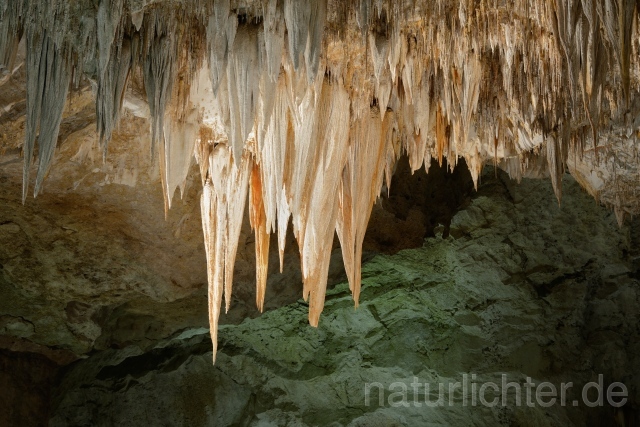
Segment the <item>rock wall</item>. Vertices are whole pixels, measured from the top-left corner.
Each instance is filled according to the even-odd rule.
[[[549,182],[525,179],[518,185],[488,167],[470,204],[452,218],[448,236],[443,238],[444,227],[435,228],[435,237],[426,239],[422,247],[374,257],[363,266],[363,287],[359,308],[355,309],[346,283],[330,289],[318,329],[307,325],[307,305],[301,300],[236,325],[221,326],[217,362],[213,367],[208,332],[205,328],[188,328],[146,350],[135,345],[98,352],[72,365],[57,388],[53,400],[51,425],[231,425],[290,426],[505,425],[537,426],[638,425],[640,395],[640,289],[638,285],[638,224],[618,228],[614,214],[599,206],[567,175],[562,206],[558,205]],[[397,381],[409,385],[409,400],[413,399],[410,383],[416,378],[429,383],[462,381],[463,375],[476,375],[475,381],[499,381],[503,373],[514,382],[573,382],[576,388],[603,375],[605,385],[619,380],[629,388],[629,402],[621,408],[580,406],[516,406],[511,399],[507,407],[464,406],[461,392],[450,396],[454,404],[440,407],[394,407],[389,385]],[[364,384],[378,382],[386,387],[381,406],[377,394],[366,405]]]
[[[51,394],[51,388],[55,381],[58,370],[58,366],[50,359],[41,354],[30,352],[23,352],[0,349],[0,410],[0,425],[7,426],[44,426],[48,425]]]

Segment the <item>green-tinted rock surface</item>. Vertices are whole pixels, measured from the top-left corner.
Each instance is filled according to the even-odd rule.
[[[363,289],[359,308],[355,310],[346,283],[330,289],[318,329],[307,324],[307,306],[302,300],[237,325],[222,325],[216,366],[211,365],[211,348],[207,329],[189,329],[145,352],[134,346],[102,351],[71,366],[56,393],[51,425],[122,425],[397,426],[445,425],[464,426],[521,425],[525,426],[614,425],[615,420],[634,422],[640,400],[640,290],[635,275],[636,240],[633,226],[619,229],[613,214],[595,204],[569,177],[565,178],[563,204],[559,208],[548,181],[524,180],[519,186],[488,171],[471,205],[452,218],[449,237],[428,238],[422,248],[402,251],[394,255],[378,255],[363,266]],[[472,406],[471,391],[448,393],[450,383],[462,382],[466,375],[469,384],[491,381],[501,385],[502,377],[517,383],[550,381],[559,388],[561,382],[574,382],[565,405],[528,407],[524,394],[519,407],[511,393],[506,406]],[[629,389],[629,402],[624,408],[573,406],[583,384],[596,379],[602,373],[605,386],[617,380]],[[424,383],[430,383],[430,401],[438,400],[438,383],[445,383],[444,406],[426,407]],[[417,380],[421,384],[414,396],[413,382]],[[406,405],[399,404],[406,386]],[[364,394],[369,387],[369,402]]]

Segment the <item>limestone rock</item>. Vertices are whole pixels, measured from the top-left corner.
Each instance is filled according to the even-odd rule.
[[[588,425],[592,423],[611,423],[616,415],[607,408],[516,406],[489,408],[462,404],[462,395],[451,396],[455,405],[434,408],[391,406],[389,386],[398,381],[408,386],[408,403],[414,400],[411,382],[445,383],[461,381],[463,375],[477,374],[476,380],[500,383],[502,373],[511,381],[522,382],[529,376],[535,382],[585,384],[601,372],[608,382],[621,381],[633,390],[630,398],[637,402],[640,383],[638,285],[626,254],[632,244],[625,228],[619,230],[614,215],[594,204],[572,179],[565,177],[563,207],[557,207],[551,187],[543,181],[525,180],[510,190],[505,174],[488,171],[469,207],[459,212],[451,222],[451,236],[427,238],[423,246],[389,255],[379,255],[364,264],[360,306],[354,310],[346,282],[328,291],[324,317],[317,330],[306,323],[306,303],[300,301],[235,325],[221,325],[216,366],[211,365],[207,329],[190,329],[143,353],[135,347],[104,351],[74,365],[56,393],[52,425],[107,423],[169,422],[174,425],[240,424],[261,426],[282,425],[386,426],[443,424],[468,425]],[[381,407],[375,387],[368,407],[365,403],[365,383],[377,382],[386,387]],[[634,420],[634,406],[624,408],[623,418]]]

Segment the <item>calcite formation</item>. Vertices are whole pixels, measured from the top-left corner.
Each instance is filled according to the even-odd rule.
[[[332,0],[193,0],[1,0],[0,9],[0,86],[25,69],[26,93],[24,140],[17,142],[0,138],[0,150],[21,146],[24,157],[23,198],[40,192],[55,152],[68,92],[89,81],[94,89],[98,142],[109,157],[108,145],[128,96],[146,99],[151,130],[151,154],[159,163],[167,210],[178,187],[182,190],[192,160],[198,161],[202,179],[201,213],[208,268],[210,325],[215,354],[217,324],[224,297],[226,311],[230,306],[235,258],[246,202],[256,241],[256,302],[260,308],[264,302],[270,234],[277,233],[281,265],[289,222],[300,247],[304,299],[309,301],[309,323],[317,326],[324,303],[331,248],[337,232],[353,298],[358,305],[362,245],[371,210],[382,190],[388,191],[396,160],[405,152],[413,171],[446,157],[453,168],[458,158],[464,158],[476,183],[484,163],[492,162],[516,178],[549,175],[557,198],[561,200],[563,175],[568,169],[589,192],[614,209],[620,222],[638,211],[637,137],[640,128],[638,3],[634,0],[359,0],[351,3]],[[34,187],[29,186],[33,158],[39,159]],[[13,105],[6,105],[0,115],[10,115]]]

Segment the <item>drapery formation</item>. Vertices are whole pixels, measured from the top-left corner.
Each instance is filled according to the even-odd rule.
[[[309,322],[316,326],[322,310],[334,232],[340,240],[347,275],[356,305],[360,291],[360,261],[363,241],[371,210],[384,185],[388,191],[395,161],[402,152],[407,154],[413,171],[445,156],[454,166],[458,157],[464,157],[475,182],[485,161],[494,161],[518,179],[544,162],[559,201],[562,195],[562,178],[570,156],[580,160],[586,149],[598,156],[601,130],[619,123],[635,131],[630,113],[636,100],[640,73],[637,2],[633,0],[516,0],[509,2],[489,0],[360,0],[354,3],[329,0],[195,1],[126,0],[74,1],[3,0],[0,5],[0,71],[10,74],[22,39],[25,43],[27,80],[23,198],[27,196],[36,140],[38,163],[34,192],[37,196],[54,154],[67,91],[85,77],[95,84],[97,129],[106,156],[129,87],[135,82],[144,90],[149,107],[153,155],[159,159],[166,210],[170,208],[175,189],[183,187],[193,157],[199,163],[203,186],[201,209],[209,278],[209,310],[215,357],[217,323],[224,298],[227,311],[231,300],[234,263],[246,202],[256,242],[256,302],[261,309],[264,305],[270,234],[277,233],[281,269],[287,228],[290,222],[300,249],[304,298],[309,301]],[[619,204],[615,211],[623,220],[625,213]]]

